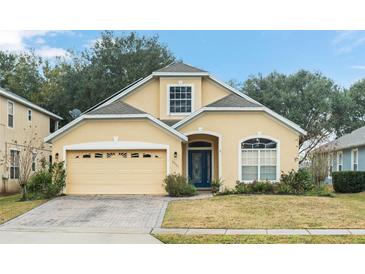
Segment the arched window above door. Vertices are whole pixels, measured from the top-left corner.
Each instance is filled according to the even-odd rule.
[[[210,147],[213,145],[209,142],[201,141],[193,141],[195,142],[190,142],[189,145],[190,148],[199,147]]]

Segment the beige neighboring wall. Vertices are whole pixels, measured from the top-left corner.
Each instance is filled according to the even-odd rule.
[[[182,171],[181,161],[182,155],[182,144],[180,139],[163,129],[154,124],[150,121],[145,119],[126,119],[106,120],[86,120],[73,129],[70,129],[67,133],[56,138],[53,142],[53,158],[58,152],[59,156],[59,160],[63,160],[63,150],[65,146],[76,144],[107,141],[113,141],[114,137],[118,137],[119,142],[120,141],[143,142],[168,145],[170,154],[169,156],[170,160],[169,164],[171,173],[181,173]],[[174,158],[175,151],[177,154],[177,158]]]
[[[190,132],[195,132],[200,130],[218,133],[222,136],[222,177],[226,186],[234,187],[239,176],[240,169],[238,165],[239,161],[240,153],[239,145],[241,140],[255,136],[270,137],[280,142],[280,170],[284,172],[298,169],[298,156],[299,134],[268,115],[261,112],[206,112],[189,123],[178,129],[182,133],[187,134]]]
[[[36,110],[30,108],[20,103],[10,100],[6,97],[0,96],[0,157],[3,158],[5,153],[8,157],[11,148],[16,148],[15,141],[18,144],[22,144],[25,142],[29,142],[29,139],[32,134],[43,143],[43,138],[49,135],[50,131],[50,117]],[[17,181],[18,180],[10,180],[9,170],[4,166],[0,166],[0,191],[13,192],[20,190]],[[9,128],[7,123],[8,115],[7,111],[8,109],[8,100],[14,103],[14,128]],[[38,158],[43,157],[48,158],[51,152],[51,146],[48,144],[44,144],[44,150],[40,153]],[[32,109],[32,121],[28,121],[28,109]],[[9,179],[5,186],[1,179],[4,174]]]

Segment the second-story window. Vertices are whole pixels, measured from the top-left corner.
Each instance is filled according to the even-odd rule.
[[[188,114],[192,112],[192,87],[190,86],[170,86],[169,89],[169,112],[172,114]]]
[[[13,128],[14,126],[14,103],[9,101],[8,102],[8,127]]]
[[[28,121],[32,121],[32,110],[30,109],[28,109],[27,116],[28,117]]]

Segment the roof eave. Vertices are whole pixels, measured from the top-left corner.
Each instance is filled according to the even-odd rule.
[[[160,121],[156,118],[149,114],[124,114],[120,115],[116,114],[90,115],[86,114],[79,117],[60,129],[55,132],[44,138],[44,143],[49,143],[56,138],[64,134],[69,130],[84,120],[97,119],[141,119],[145,118],[149,120],[168,131],[186,143],[189,139],[183,134],[179,132],[173,128]]]
[[[27,101],[8,93],[7,91],[1,88],[0,89],[0,95],[2,95],[7,98],[11,100],[22,104],[28,107],[36,110],[54,118],[58,120],[63,120],[63,118],[41,107],[33,103]]]
[[[191,114],[179,122],[172,126],[175,130],[179,128],[190,121],[204,112],[220,112],[241,111],[260,111],[264,112],[277,119],[292,129],[303,135],[305,135],[308,133],[306,131],[296,124],[292,122],[284,117],[265,107],[204,107]]]

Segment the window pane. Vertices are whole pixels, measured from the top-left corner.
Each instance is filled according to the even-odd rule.
[[[9,127],[13,127],[13,116],[9,114],[8,117],[8,125]]]
[[[260,166],[260,180],[276,180],[276,166]]]
[[[253,181],[258,179],[258,167],[256,166],[242,166],[242,180]]]

